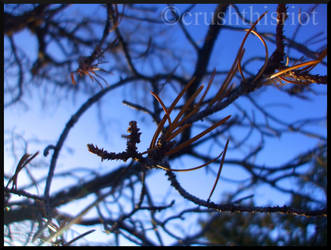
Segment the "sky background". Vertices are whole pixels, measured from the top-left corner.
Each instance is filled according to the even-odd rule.
[[[139,152],[146,151],[156,125],[151,123],[151,119],[143,113],[139,113],[122,104],[122,100],[130,100],[133,91],[125,87],[121,87],[104,96],[99,110],[95,105],[83,114],[70,133],[60,154],[55,173],[66,172],[73,168],[91,167],[100,174],[107,173],[122,163],[108,161],[100,162],[99,158],[87,152],[86,144],[91,143],[114,152],[122,152],[127,144],[121,135],[125,134],[130,120],[137,120],[142,133],[141,142],[138,146]],[[16,165],[24,150],[24,140],[29,141],[27,153],[41,152],[35,161],[49,163],[51,155],[46,158],[41,154],[47,145],[56,143],[66,123],[70,118],[89,97],[83,94],[78,94],[74,102],[70,97],[59,102],[49,102],[46,106],[39,99],[41,89],[33,87],[23,97],[23,101],[28,104],[28,109],[21,105],[14,105],[4,110],[4,169],[6,174],[13,173]],[[259,104],[287,121],[303,118],[318,118],[326,115],[327,107],[326,86],[318,85],[311,87],[315,90],[326,94],[317,98],[313,96],[312,101],[306,102],[283,93],[273,86],[269,86],[257,91],[254,96]],[[267,141],[263,152],[254,160],[258,164],[268,164],[275,166],[286,162],[299,152],[305,151],[315,146],[318,140],[294,134]],[[215,46],[208,70],[225,70],[230,68],[245,33],[222,30]],[[214,182],[214,176],[205,174],[205,169],[177,174],[179,182],[192,194],[202,199],[207,198]],[[320,49],[321,43],[308,45],[307,39],[315,33],[323,31],[326,38],[326,5],[321,5],[315,9],[317,14],[309,17],[297,34],[296,41],[306,41],[308,47],[313,51]],[[203,18],[210,18],[216,5],[203,5],[199,4],[185,20],[187,29],[201,46],[208,26]],[[267,10],[267,14],[257,27],[258,32],[267,32],[272,30],[277,5],[264,5],[238,5],[246,18],[255,21],[257,17]],[[242,169],[224,164],[219,183],[212,198],[213,201],[221,201],[224,193],[238,186],[226,181],[229,178],[241,180],[248,176]],[[247,195],[254,194],[255,205],[285,205],[289,198],[262,184],[256,190],[247,190]],[[159,202],[168,201],[177,196],[176,191],[172,190],[163,171],[154,169],[153,177],[147,180],[157,195]],[[288,5],[289,16],[288,23],[285,27],[285,34],[291,37],[298,24],[297,16],[300,10],[303,16],[312,5]],[[26,29],[13,37],[20,47],[24,42],[24,51],[33,58],[37,50],[36,41]],[[246,50],[244,59],[257,54],[264,57],[264,48],[255,36],[250,36],[245,46]],[[172,25],[166,24],[174,33],[172,40],[174,46],[182,46],[185,54],[190,57],[190,47],[183,44],[184,37],[176,24]],[[75,184],[78,180],[68,177],[53,180],[51,188],[52,193]],[[81,11],[95,15],[101,7],[88,5],[74,5],[66,10],[76,16]],[[203,163],[186,156],[173,162],[172,168],[176,168],[199,165]],[[225,158],[232,159],[245,155],[248,149],[231,150],[231,142]],[[160,95],[167,106],[171,103],[175,91],[165,87]],[[200,152],[216,156],[222,151],[220,145],[212,148],[201,147]],[[249,113],[254,109],[246,97],[242,97],[236,102]],[[48,169],[34,167],[33,176],[38,179],[47,175]],[[226,24],[233,25],[237,22],[234,9],[230,8],[230,13],[225,19]],[[18,158],[13,157],[10,143],[14,135],[12,131],[24,137],[15,139],[15,151]],[[96,198],[90,196],[74,205],[81,208],[74,215]],[[326,136],[326,123],[314,127],[315,133]],[[234,112],[234,107],[229,107],[216,114],[222,118]],[[150,92],[139,90],[135,95],[151,100]],[[115,74],[106,78],[110,85],[119,79]],[[20,173],[19,186],[24,186],[26,173]],[[251,65],[253,73],[261,67],[263,63],[259,62]],[[167,5],[155,5],[160,14],[166,10]],[[85,240],[94,241],[99,232],[94,232]],[[61,211],[71,212],[73,207],[70,205],[61,207]],[[103,119],[103,124],[99,123],[99,111],[107,114]],[[74,229],[82,233],[89,229],[75,225]],[[181,12],[189,5],[174,5]],[[274,50],[273,44],[267,42],[270,55]],[[251,139],[253,145],[259,144],[259,137]],[[239,21],[238,26],[250,28],[250,26]],[[245,136],[245,131],[238,131],[238,138]],[[43,194],[44,186],[39,184],[39,194]],[[316,67],[315,73],[326,74],[325,70],[321,71]],[[276,106],[277,103],[286,103],[286,106]],[[86,178],[85,172],[81,171],[80,176]],[[6,37],[3,46],[9,46]],[[291,50],[291,56],[295,56],[296,50]],[[5,82],[14,80],[5,76]],[[31,189],[31,193],[37,193],[36,189]],[[93,210],[88,216],[96,215]],[[257,119],[264,119],[257,114]]]

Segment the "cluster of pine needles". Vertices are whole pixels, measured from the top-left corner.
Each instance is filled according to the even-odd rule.
[[[152,92],[151,93],[161,105],[165,113],[158,125],[155,131],[148,149],[142,153],[138,153],[135,144],[140,142],[140,133],[135,121],[131,121],[128,129],[129,135],[126,135],[127,141],[127,148],[124,152],[118,153],[107,152],[106,150],[98,148],[92,144],[88,144],[89,151],[99,156],[103,161],[104,159],[111,160],[122,160],[126,161],[128,158],[132,158],[139,162],[146,164],[151,164],[155,167],[168,171],[181,172],[193,171],[204,167],[217,160],[222,156],[219,169],[216,180],[209,198],[212,194],[215,188],[221,172],[229,140],[227,140],[224,150],[215,158],[199,166],[187,169],[173,169],[166,166],[162,160],[166,157],[168,157],[188,147],[193,143],[223,124],[232,116],[230,114],[195,136],[179,144],[174,141],[174,138],[181,134],[186,129],[192,126],[192,123],[187,123],[187,120],[199,111],[202,106],[205,97],[213,81],[216,71],[214,70],[207,87],[198,101],[194,102],[202,91],[205,85],[201,85],[185,103],[181,108],[173,120],[171,115],[177,104],[196,78],[192,78],[171,104],[169,108],[167,108],[161,98],[156,93]],[[222,92],[229,92],[223,85],[220,92],[220,96],[221,98],[216,101],[219,101],[227,95]],[[169,125],[165,128],[166,121]],[[212,99],[209,104],[215,100]],[[147,154],[147,158],[143,156]]]

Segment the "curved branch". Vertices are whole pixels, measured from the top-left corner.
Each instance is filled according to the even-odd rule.
[[[291,215],[296,215],[309,217],[310,216],[327,216],[327,208],[315,210],[309,210],[297,209],[286,206],[262,207],[239,206],[232,203],[228,204],[221,204],[219,205],[213,202],[207,202],[198,198],[194,196],[189,193],[183,188],[181,186],[177,180],[175,174],[168,170],[166,173],[168,176],[172,186],[186,199],[187,199],[198,205],[203,206],[208,208],[212,208],[218,211],[223,212],[227,211],[230,212],[247,212],[254,213],[258,212],[263,213],[279,213]]]
[[[110,91],[127,83],[133,81],[137,79],[136,77],[131,77],[119,81],[119,82],[108,87],[102,90],[95,95],[88,99],[78,110],[70,119],[66,124],[64,129],[61,134],[54,149],[52,157],[46,182],[46,185],[44,193],[45,200],[48,201],[51,182],[54,175],[54,171],[56,166],[57,159],[60,151],[64,143],[64,142],[68,135],[70,130],[75,124],[83,113],[87,110],[107,93]]]

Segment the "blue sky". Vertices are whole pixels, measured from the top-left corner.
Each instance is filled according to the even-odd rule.
[[[126,88],[118,88],[108,94],[103,98],[100,110],[105,114],[104,118],[105,130],[99,123],[98,110],[95,105],[85,113],[71,131],[62,150],[57,164],[56,173],[67,171],[73,168],[82,167],[93,168],[101,174],[117,167],[120,163],[107,161],[102,162],[94,155],[87,153],[86,144],[92,143],[115,152],[123,151],[126,145],[121,135],[125,133],[130,120],[137,120],[142,133],[142,140],[138,150],[143,151],[148,147],[155,125],[151,125],[151,119],[142,113],[138,114],[128,107],[122,104],[122,100],[129,100],[131,91]],[[5,173],[9,174],[13,170],[17,162],[10,153],[10,146],[6,143],[10,138],[10,134],[5,133],[15,128],[16,133],[22,134],[25,140],[37,138],[42,142],[29,143],[28,152],[42,151],[48,145],[56,142],[66,123],[70,118],[87,99],[86,95],[78,95],[74,104],[71,99],[64,99],[59,103],[51,103],[45,106],[39,101],[40,89],[33,87],[23,98],[24,102],[28,103],[30,109],[26,109],[21,105],[10,107],[4,110],[5,149],[4,159]],[[253,95],[259,104],[286,120],[326,116],[327,109],[326,86],[312,86],[314,90],[324,92],[324,96],[315,97],[311,96],[313,100],[309,102],[302,101],[285,94],[272,85],[257,91]],[[255,160],[259,164],[268,164],[275,166],[283,163],[290,159],[298,152],[302,152],[315,146],[318,140],[296,135],[284,136],[268,141],[264,150]],[[226,70],[230,68],[245,32],[240,31],[236,32],[223,30],[215,46],[213,55],[209,64],[209,70]],[[198,197],[206,199],[211,189],[214,180],[213,176],[205,174],[205,169],[197,171],[177,174],[179,182],[190,192]],[[186,19],[187,28],[198,44],[202,44],[208,27],[203,18],[207,18],[214,11],[215,5],[198,5]],[[326,38],[326,5],[321,5],[316,10],[317,15],[313,15],[302,27],[297,36],[297,41],[305,41],[315,32],[323,31]],[[260,5],[239,5],[242,14],[245,9],[248,20],[253,12],[253,22],[256,18],[255,13],[261,14],[268,9],[268,13],[257,27],[258,32],[269,32],[277,5]],[[237,187],[225,181],[227,178],[242,179],[247,176],[245,172],[236,167],[224,165],[220,182],[211,200],[218,201],[222,200],[222,194]],[[153,178],[149,179],[150,185],[157,195],[159,202],[177,197],[177,193],[171,189],[164,172],[160,170],[154,170]],[[257,205],[286,205],[287,197],[282,195],[266,186],[252,190],[248,190],[246,194],[253,194]],[[301,9],[302,16],[312,5],[290,5],[288,9],[289,13],[289,22],[285,29],[285,35],[291,36],[297,26],[297,16]],[[195,60],[190,45],[183,44],[184,37],[177,25],[168,25],[174,35],[168,42],[173,42],[172,46],[181,46],[188,59]],[[33,56],[36,52],[36,44],[28,31],[23,31],[13,37],[19,46],[24,40],[24,51],[28,54]],[[245,46],[246,50],[244,59],[257,54],[264,57],[264,48],[255,36],[250,36]],[[51,193],[76,183],[76,180],[67,178],[52,181]],[[173,162],[173,168],[178,168],[182,166],[193,166],[203,163],[188,157],[184,157]],[[226,157],[230,159],[242,156],[248,149],[231,150],[231,142]],[[165,87],[161,95],[168,106],[171,102],[171,98],[174,94],[173,90]],[[217,156],[222,149],[219,145],[211,148],[201,147],[201,152]],[[238,102],[249,114],[253,108],[245,97],[241,97]],[[93,10],[90,5],[79,5],[80,10],[89,13],[98,13],[100,6]],[[233,107],[229,107],[214,116],[223,117],[236,111]],[[314,128],[316,133],[326,136],[326,123]],[[23,145],[22,140],[18,140],[15,144],[17,148],[17,158],[23,154]],[[33,174],[36,178],[44,176],[46,172],[35,167]],[[87,201],[92,201],[94,197],[88,197],[85,201],[78,201],[82,208],[88,205]],[[143,90],[134,93],[138,96],[146,96],[152,100],[151,96]],[[115,74],[107,78],[110,85],[118,79]],[[307,46],[313,51],[319,49],[320,43]],[[51,157],[44,158],[40,153],[38,160],[48,163]],[[73,6],[66,11],[72,11],[73,16],[77,15],[78,10],[73,10],[79,6]],[[192,65],[183,65],[187,70],[188,74],[193,72]],[[188,5],[174,5],[180,11],[186,9]],[[263,62],[251,65],[252,69],[259,69]],[[317,67],[315,73],[326,74],[326,69],[321,70]],[[289,106],[274,107],[274,103],[285,103]],[[275,47],[268,41],[270,55]],[[67,206],[62,209],[67,212],[72,211],[72,206]],[[167,5],[157,5],[160,12],[165,9]],[[248,24],[240,22],[238,26],[250,28]],[[19,185],[24,185],[24,172],[21,177]],[[233,20],[225,17],[225,22],[231,23],[237,20]],[[95,232],[86,238],[95,240]],[[239,138],[245,135],[244,131],[238,131]],[[252,138],[252,144],[258,143],[258,138]],[[39,185],[39,192],[43,193],[43,185]],[[295,57],[296,51],[292,50],[290,55]],[[5,75],[5,81],[14,81]],[[83,228],[75,227],[76,230],[87,231]],[[222,76],[216,79],[222,83]],[[261,115],[256,119],[264,119]],[[5,38],[5,47],[8,42]],[[147,73],[149,68],[144,67]],[[80,176],[85,176],[83,171]],[[92,211],[90,215],[96,215]]]

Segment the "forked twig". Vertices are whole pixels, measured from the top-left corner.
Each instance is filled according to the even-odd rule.
[[[31,156],[32,155],[28,154],[27,153],[22,156],[17,166],[14,174],[9,180],[6,186],[7,189],[9,185],[12,181],[13,183],[12,189],[18,190],[17,189],[17,181],[18,175],[22,169],[36,157],[39,153],[39,151],[36,152],[36,153]]]

